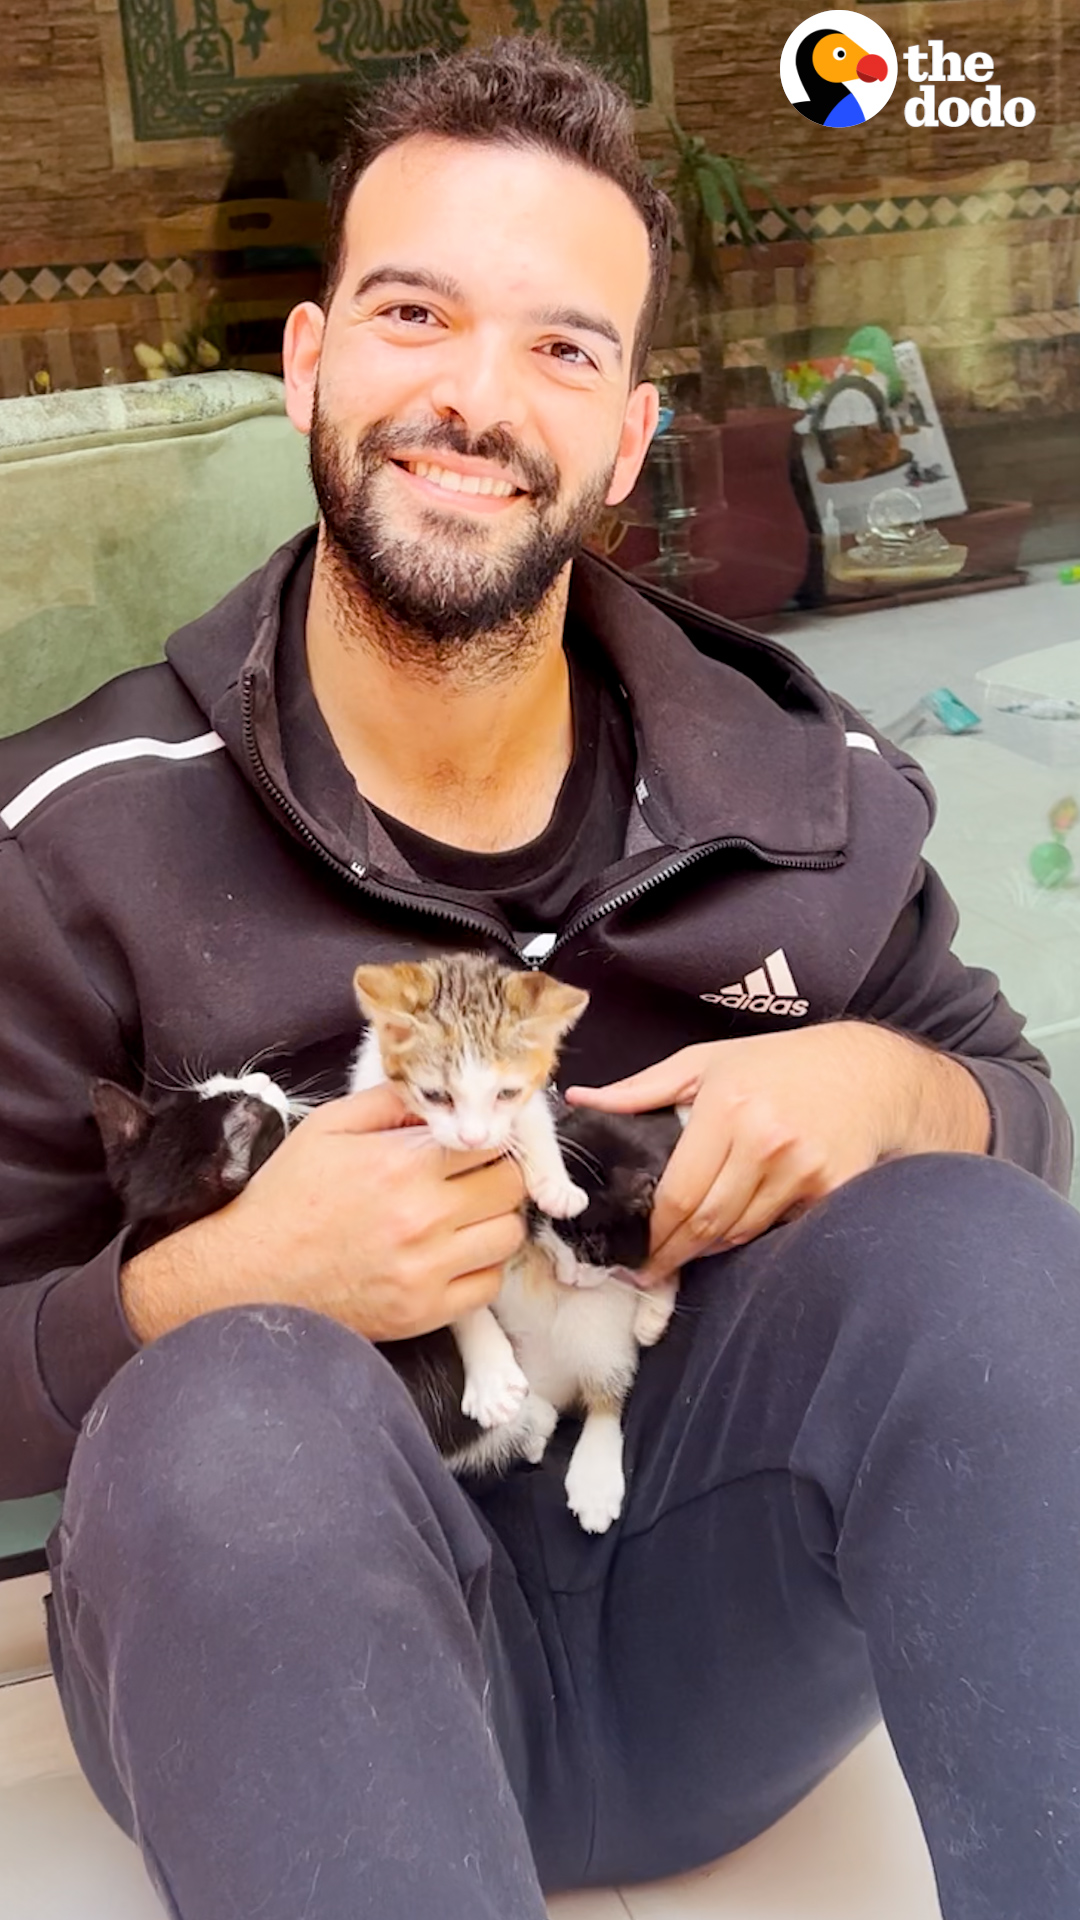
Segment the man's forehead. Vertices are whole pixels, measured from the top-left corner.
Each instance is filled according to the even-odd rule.
[[[347,248],[354,277],[394,238],[390,258],[403,256],[404,222],[427,238],[446,232],[455,245],[454,278],[463,279],[459,230],[444,224],[463,216],[478,252],[498,242],[520,246],[533,261],[547,255],[577,258],[595,274],[612,273],[619,282],[647,279],[650,265],[647,233],[641,215],[617,183],[572,160],[540,149],[510,144],[424,137],[413,137],[380,153],[357,181],[346,216]]]

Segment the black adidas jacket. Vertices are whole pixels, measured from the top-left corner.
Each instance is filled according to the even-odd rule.
[[[307,532],[168,645],[168,662],[124,674],[72,710],[0,745],[0,1498],[27,1495],[62,1484],[79,1426],[96,1394],[136,1349],[117,1294],[122,1244],[87,1095],[93,1077],[168,1079],[192,1067],[228,1071],[270,1045],[274,1073],[292,1088],[317,1075],[326,1091],[340,1091],[359,1028],[350,980],[357,963],[468,945],[513,957],[510,930],[460,896],[420,882],[368,814],[366,846],[304,806],[287,783],[273,689],[281,585],[311,545]],[[990,974],[965,968],[950,952],[956,911],[920,853],[934,805],[923,773],[836,700],[786,651],[730,624],[637,589],[610,565],[585,557],[573,569],[572,605],[612,658],[635,717],[639,777],[623,860],[579,896],[543,965],[593,996],[564,1053],[564,1079],[595,1083],[634,1071],[686,1044],[846,1015],[886,1022],[958,1055],[979,1079],[993,1111],[993,1150],[1065,1190],[1071,1161],[1071,1129],[1045,1068]]]

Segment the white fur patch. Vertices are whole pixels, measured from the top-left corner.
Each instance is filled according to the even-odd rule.
[[[257,1099],[277,1112],[287,1129],[297,1113],[285,1092],[266,1073],[254,1072],[239,1077],[217,1074],[202,1082],[196,1089],[202,1098],[210,1098],[225,1094],[241,1094]]]

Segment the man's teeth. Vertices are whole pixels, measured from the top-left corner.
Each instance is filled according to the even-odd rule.
[[[456,471],[443,469],[436,465],[423,461],[407,462],[409,472],[449,490],[500,497],[509,497],[519,490],[512,483],[498,480],[490,476],[463,475]]]

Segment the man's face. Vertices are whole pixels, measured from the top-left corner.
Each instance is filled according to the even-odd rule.
[[[648,240],[640,216],[615,184],[545,153],[412,139],[380,155],[356,185],[346,223],[344,271],[324,321],[317,308],[301,308],[290,319],[285,351],[290,415],[311,437],[312,471],[330,545],[363,592],[400,625],[434,641],[481,636],[532,614],[581,544],[602,504],[624,499],[636,478],[656,420],[655,388],[628,389],[633,339],[649,276]]]

